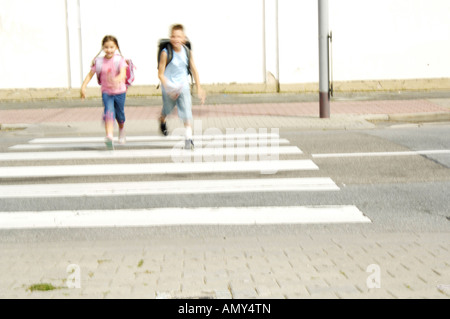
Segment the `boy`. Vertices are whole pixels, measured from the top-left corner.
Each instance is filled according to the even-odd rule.
[[[200,84],[199,77],[192,55],[192,51],[188,56],[185,45],[186,38],[183,25],[179,24],[171,25],[170,36],[170,41],[173,51],[173,57],[169,64],[167,64],[168,53],[166,48],[161,52],[160,61],[158,68],[158,77],[161,82],[163,105],[160,121],[160,128],[163,135],[168,136],[168,131],[166,123],[166,118],[173,110],[176,104],[178,108],[178,116],[183,121],[186,130],[185,137],[185,149],[193,149],[192,132],[191,122],[192,118],[192,105],[190,87],[188,79],[188,64],[195,82],[198,94],[203,106],[206,95]]]

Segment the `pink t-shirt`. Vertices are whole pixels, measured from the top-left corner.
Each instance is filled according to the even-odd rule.
[[[100,76],[101,88],[102,93],[106,93],[110,95],[115,95],[125,93],[127,90],[125,83],[125,81],[118,83],[114,83],[114,78],[119,75],[122,68],[127,67],[127,64],[124,58],[121,56],[117,67],[114,62],[116,55],[115,57],[108,59],[104,57],[99,59],[103,59],[102,67]],[[91,71],[95,73],[96,71],[96,63],[91,67]]]

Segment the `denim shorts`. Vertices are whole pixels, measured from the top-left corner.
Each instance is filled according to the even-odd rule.
[[[182,90],[180,94],[176,100],[174,100],[168,96],[167,92],[163,88],[162,91],[163,103],[162,116],[166,116],[170,114],[177,105],[177,110],[178,116],[181,120],[186,121],[192,119],[192,105],[191,94],[189,85],[186,85]]]
[[[124,110],[126,97],[126,93],[114,95],[110,95],[106,93],[102,93],[102,97],[104,108],[103,120],[106,122],[117,120],[118,123],[121,124],[125,122],[125,114]]]

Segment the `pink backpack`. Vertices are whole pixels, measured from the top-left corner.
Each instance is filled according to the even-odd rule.
[[[136,69],[131,59],[125,60],[127,64],[126,73],[126,78],[125,83],[127,88],[134,82],[135,78],[134,70]],[[98,57],[95,59],[96,73],[99,86],[100,84],[101,86],[101,73],[103,62],[103,57]],[[122,57],[122,56],[118,55],[114,55],[114,63],[119,73],[119,64]]]

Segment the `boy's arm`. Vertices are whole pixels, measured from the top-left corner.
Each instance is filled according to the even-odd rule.
[[[160,60],[158,67],[158,77],[161,83],[164,87],[165,89],[166,85],[166,79],[164,75],[167,61],[167,53],[164,51],[161,53]]]
[[[94,75],[96,73],[91,70],[84,80],[82,86],[81,85],[80,95],[82,100],[84,100],[86,96],[86,88],[88,84]]]
[[[206,94],[202,87],[201,86],[198,71],[194,62],[194,60],[191,51],[190,58],[190,68],[196,85],[197,89],[198,96],[203,104],[204,104],[206,98]]]

